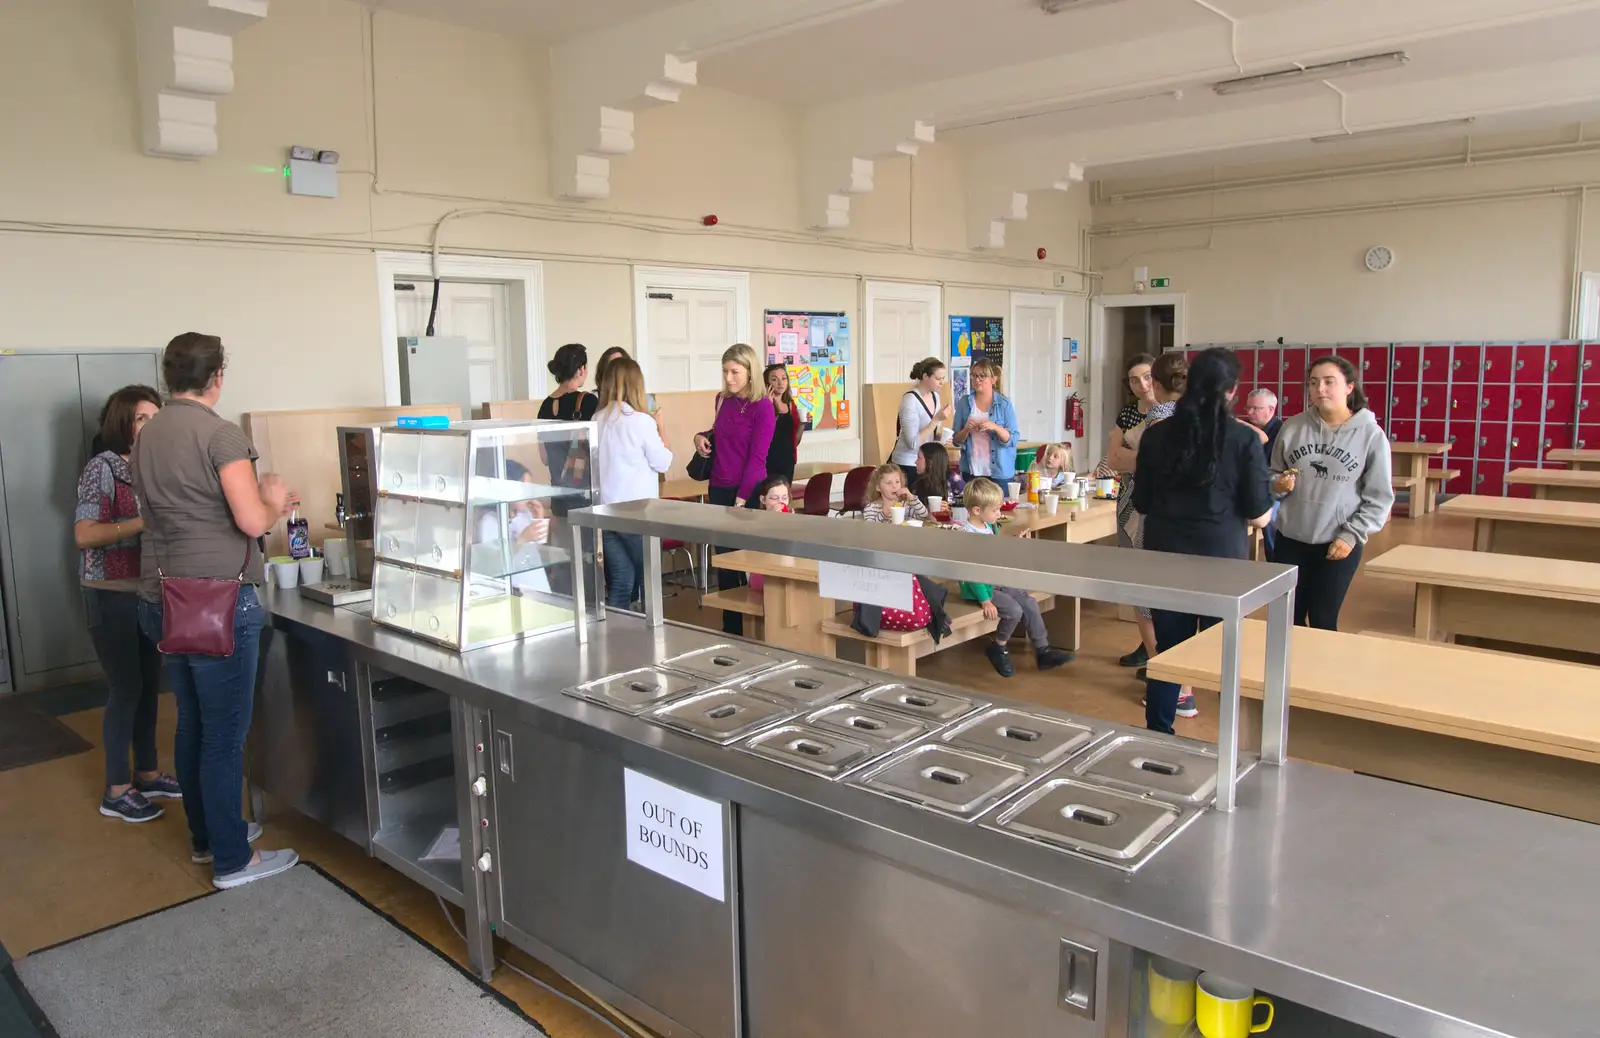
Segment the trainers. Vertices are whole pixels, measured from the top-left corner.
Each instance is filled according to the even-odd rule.
[[[226,890],[285,872],[298,864],[299,859],[295,850],[287,849],[259,851],[260,861],[224,875],[213,877],[213,887]]]
[[[1140,667],[1148,663],[1148,654],[1145,647],[1142,643],[1133,651],[1119,658],[1119,664],[1124,667]]]
[[[209,850],[191,850],[191,861],[196,864],[208,864],[213,862],[213,853]],[[254,822],[248,822],[247,827],[247,843],[254,844],[262,834],[262,827]]]
[[[163,809],[151,803],[137,790],[131,788],[115,799],[104,795],[99,811],[103,816],[119,818],[129,823],[142,823],[157,819],[163,815]]]
[[[173,776],[163,773],[148,782],[135,779],[133,785],[136,790],[147,799],[165,798],[170,799],[182,799],[182,793],[178,782]]]
[[[1003,677],[1010,678],[1014,676],[1015,672],[1008,648],[1000,643],[990,642],[985,651],[986,655],[998,674]]]
[[[1180,695],[1176,710],[1176,716],[1184,718],[1192,718],[1198,716],[1198,710],[1195,699],[1192,693]]]
[[[1075,653],[1051,647],[1047,647],[1038,651],[1037,656],[1038,669],[1042,671],[1056,668],[1071,662],[1075,659]]]

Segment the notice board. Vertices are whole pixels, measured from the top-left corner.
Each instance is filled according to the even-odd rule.
[[[768,310],[764,312],[764,360],[767,365],[782,363],[787,368],[791,390],[805,431],[847,429],[850,425],[850,403],[847,397],[847,368],[852,358],[850,318],[843,312]]]

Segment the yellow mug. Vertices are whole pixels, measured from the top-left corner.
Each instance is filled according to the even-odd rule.
[[[1245,1038],[1249,1035],[1267,1031],[1273,1022],[1275,1007],[1269,998],[1256,995],[1253,988],[1209,973],[1202,973],[1196,983],[1196,1020],[1201,1034],[1207,1038]],[[1265,1020],[1259,1024],[1254,1023],[1255,1009],[1258,1005],[1267,1007]]]
[[[1195,1017],[1196,1003],[1196,981],[1199,971],[1172,961],[1152,956],[1147,969],[1149,1010],[1152,1018],[1164,1024],[1181,1026],[1189,1024]]]

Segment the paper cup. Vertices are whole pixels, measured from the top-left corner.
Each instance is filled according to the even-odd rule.
[[[323,579],[324,559],[320,557],[312,557],[299,560],[298,564],[300,581],[307,585],[320,583]]]
[[[1059,491],[1059,495],[1062,500],[1069,501],[1076,501],[1081,495],[1081,486],[1078,481],[1072,480],[1063,484]]]
[[[964,507],[953,507],[951,511],[952,513],[952,522],[957,523],[964,523],[968,521],[968,510]]]
[[[270,564],[276,585],[281,589],[288,589],[296,587],[299,582],[299,563],[290,556],[273,557]]]
[[[930,496],[927,502],[927,506],[930,513],[936,514],[945,510],[945,501],[943,497],[935,496]]]
[[[1070,472],[1062,472],[1057,477],[1056,482],[1059,486],[1073,482],[1077,479],[1076,473]]]
[[[893,524],[904,524],[906,508],[904,504],[896,504],[889,507],[890,519]]]
[[[1007,498],[1014,501],[1019,499],[1021,491],[1021,483],[1016,481],[1011,481],[1006,484],[1007,490]]]
[[[341,537],[335,538],[331,537],[323,543],[326,571],[328,575],[338,577],[348,575],[347,561],[348,542]]]
[[[1059,498],[1057,494],[1053,493],[1046,493],[1041,495],[1039,506],[1039,513],[1043,516],[1056,516]]]
[[[940,429],[940,439],[942,444],[948,446],[953,444],[953,437],[954,433],[953,429],[947,428]]]

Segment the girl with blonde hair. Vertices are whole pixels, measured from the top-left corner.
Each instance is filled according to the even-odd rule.
[[[600,380],[600,408],[596,415],[596,463],[600,505],[658,497],[659,477],[669,469],[673,459],[658,418],[646,410],[647,397],[642,370],[633,359],[620,355],[608,360]],[[644,544],[642,535],[604,531],[602,535],[607,606],[627,609],[635,600],[643,600]]]

